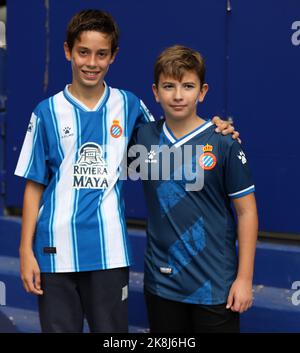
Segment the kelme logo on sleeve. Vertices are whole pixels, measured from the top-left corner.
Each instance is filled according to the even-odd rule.
[[[81,146],[79,153],[79,157],[76,163],[73,167],[73,187],[77,189],[87,188],[90,189],[106,189],[108,186],[108,173],[107,164],[103,157],[103,152],[101,146],[95,143],[88,142]]]
[[[247,160],[244,152],[241,150],[237,156],[241,161],[243,165],[244,164],[247,163]]]
[[[28,127],[27,128],[27,132],[31,133],[33,129],[34,125],[32,121],[30,121]]]

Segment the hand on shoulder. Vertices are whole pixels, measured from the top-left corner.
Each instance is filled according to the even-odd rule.
[[[226,135],[231,134],[233,139],[237,140],[240,144],[241,143],[241,139],[239,137],[239,132],[235,130],[234,126],[232,124],[233,122],[229,120],[227,121],[223,120],[219,117],[218,116],[214,116],[212,119],[212,122],[217,126],[215,130],[217,133],[221,133],[224,135]]]

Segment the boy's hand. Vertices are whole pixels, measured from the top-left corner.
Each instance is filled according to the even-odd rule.
[[[32,251],[27,251],[23,252],[20,252],[20,270],[22,282],[26,292],[38,295],[42,295],[44,293],[41,289],[40,270],[37,262]]]
[[[231,309],[232,311],[241,313],[244,312],[250,308],[252,304],[253,299],[252,292],[252,281],[248,280],[240,279],[237,278],[233,283],[230,290],[227,301],[226,309]]]
[[[235,131],[234,126],[232,126],[230,121],[225,121],[221,119],[218,116],[214,116],[212,120],[212,122],[218,127],[214,130],[218,133],[220,133],[220,131],[223,135],[232,134],[232,139],[237,139],[238,142],[241,143],[241,141],[239,137],[239,132]]]

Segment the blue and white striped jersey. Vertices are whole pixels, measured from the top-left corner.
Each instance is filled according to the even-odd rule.
[[[124,203],[122,193],[122,181],[119,177],[123,171],[123,158],[126,153],[128,143],[135,129],[140,125],[154,119],[143,102],[130,92],[112,88],[105,85],[105,91],[97,105],[92,111],[70,94],[67,86],[63,91],[43,101],[37,106],[32,115],[16,169],[15,174],[45,185],[37,224],[34,245],[35,254],[42,272],[72,272],[115,268],[131,265],[131,253],[127,237],[124,213]]]
[[[230,199],[241,197],[253,192],[255,188],[253,182],[246,157],[240,145],[230,137],[215,133],[215,127],[210,120],[179,140],[174,136],[163,119],[143,126],[137,132],[136,143],[145,146],[149,157],[142,161],[141,169],[145,170],[149,177],[143,180],[148,213],[147,242],[145,257],[145,272],[144,283],[147,290],[156,295],[172,300],[188,303],[209,305],[225,303],[237,270],[236,237],[236,227]],[[187,185],[195,184],[195,180],[187,178],[184,170],[194,170],[196,176],[202,175],[203,184],[194,190],[188,190]],[[172,148],[178,155],[164,159],[162,147]],[[162,177],[167,168],[170,172],[168,177]],[[151,174],[159,177],[150,179]],[[161,147],[155,151],[155,146]]]

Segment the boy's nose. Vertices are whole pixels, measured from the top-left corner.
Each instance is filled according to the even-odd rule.
[[[177,100],[181,100],[182,98],[182,94],[181,89],[176,89],[175,92],[174,99]]]
[[[88,63],[87,61],[87,66],[92,67],[96,67],[96,57],[92,55],[89,57]]]

